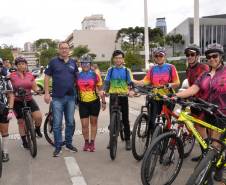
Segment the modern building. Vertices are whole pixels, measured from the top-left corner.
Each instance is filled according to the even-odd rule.
[[[34,44],[30,42],[26,42],[24,45],[24,51],[27,52],[32,52],[36,49],[34,49]]]
[[[200,21],[200,46],[203,54],[207,45],[213,43],[217,42],[224,46],[224,50],[226,51],[226,14],[220,14],[222,15],[217,15],[207,16],[200,18],[199,23]],[[184,46],[178,49],[183,50],[185,47],[194,42],[193,34],[194,30],[193,32],[194,27],[193,18],[188,18],[185,20],[170,32],[169,34],[180,34],[182,35],[185,42]]]
[[[165,17],[161,18],[156,18],[156,28],[160,28],[165,36],[167,32],[167,27]]]
[[[28,52],[22,51],[24,52],[20,52],[19,55],[22,56],[27,60],[28,64],[28,68],[31,69],[35,68],[37,66],[38,62],[38,60],[36,56],[36,52]]]
[[[96,14],[94,15],[88,16],[83,19],[82,24],[82,30],[92,30],[99,29],[97,30],[102,29],[106,29],[105,20],[103,17],[104,16],[100,14]]]
[[[82,22],[82,30],[75,30],[67,37],[65,41],[67,41],[69,44],[71,50],[76,47],[80,45],[85,46],[87,46],[90,51],[90,53],[92,53],[96,55],[95,61],[109,61],[111,58],[112,53],[115,49],[119,49],[120,47],[118,43],[115,43],[116,37],[118,30],[110,30],[105,27],[105,21],[102,15],[94,15],[89,17],[85,17],[83,21]]]

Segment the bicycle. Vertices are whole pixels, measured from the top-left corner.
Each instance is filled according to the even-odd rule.
[[[117,146],[118,136],[120,135],[122,141],[124,141],[125,138],[124,133],[124,126],[122,121],[122,117],[121,106],[120,107],[118,100],[119,102],[119,97],[121,96],[123,97],[127,95],[112,94],[110,95],[115,97],[115,101],[113,105],[111,106],[110,121],[109,132],[110,137],[109,146],[110,156],[113,161],[116,157],[117,151]]]
[[[179,172],[181,168],[183,162],[184,154],[184,148],[182,138],[184,132],[183,125],[185,124],[188,129],[194,136],[197,140],[203,147],[204,149],[208,149],[208,143],[203,139],[195,128],[193,124],[194,123],[200,124],[207,128],[223,133],[226,131],[226,129],[222,129],[194,117],[190,115],[189,111],[187,107],[193,106],[200,109],[204,111],[212,110],[213,104],[211,108],[210,104],[206,104],[193,102],[184,101],[180,99],[176,100],[176,105],[179,107],[175,113],[178,115],[177,124],[174,124],[171,131],[162,134],[157,137],[153,141],[145,154],[141,168],[141,177],[143,185],[153,184],[172,184]],[[169,168],[173,166],[175,166],[175,170],[171,170],[172,174],[167,173],[165,176],[164,173]],[[160,180],[164,180],[166,182],[161,183]],[[156,167],[159,163],[160,167],[159,168]],[[161,173],[160,171],[158,175],[158,169],[160,169]],[[169,98],[165,100],[171,101]],[[160,168],[164,168],[163,172]],[[167,176],[167,179],[162,178]],[[179,161],[175,162],[177,158]]]
[[[2,137],[0,134],[0,179],[2,176],[2,159],[3,161],[2,156],[3,158],[2,153]]]
[[[28,142],[28,146],[30,151],[31,156],[34,158],[36,157],[37,153],[37,146],[36,135],[34,126],[31,112],[31,108],[27,106],[27,104],[26,97],[31,94],[29,93],[28,95],[24,88],[19,88],[15,93],[16,96],[22,98],[23,106],[22,111],[23,117],[23,119],[25,123],[25,127],[26,137]],[[36,93],[31,93],[32,95],[36,95]]]
[[[45,118],[43,130],[46,141],[51,145],[54,146],[54,142],[53,127],[53,117],[52,106],[52,102],[51,100],[48,113],[44,114],[46,115],[46,120]],[[73,133],[74,135],[75,127],[75,119],[74,121]],[[62,142],[62,146],[66,145],[65,144],[65,142]],[[62,131],[64,127],[64,124],[62,124]]]
[[[156,90],[156,88],[150,87],[146,87],[144,88],[138,86],[134,88],[137,89],[141,93],[146,95],[146,99],[145,106],[142,106],[140,115],[137,118],[134,125],[132,135],[132,151],[134,158],[138,161],[142,159],[146,151],[152,140],[162,133],[169,131],[171,127],[174,120],[178,118],[178,116],[173,113],[171,109],[172,104],[167,103],[161,99],[163,103],[161,114],[157,116],[155,124],[155,128],[154,128],[151,133],[151,129],[149,123],[150,106],[150,102],[156,99],[156,98],[160,99],[162,97],[157,94],[152,92]],[[186,150],[184,157],[188,157],[191,152],[194,146],[195,140],[193,136],[189,134],[188,130],[187,132],[184,133],[183,137],[183,141],[184,147]],[[144,147],[139,154],[138,149],[137,147],[142,147],[142,141],[144,143]],[[136,144],[136,139],[140,139],[141,141],[138,145],[138,146]],[[161,89],[165,87],[163,87],[158,87],[158,89]],[[146,108],[146,110],[144,113],[144,108]]]

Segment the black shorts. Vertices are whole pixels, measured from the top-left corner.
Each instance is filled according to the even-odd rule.
[[[4,114],[0,114],[0,123],[9,123],[9,122],[8,118],[7,120],[8,110],[6,110],[2,113]]]
[[[19,119],[23,118],[22,107],[23,109],[23,102],[17,101],[14,102],[14,106],[13,110],[14,108],[14,112],[15,114],[17,119]],[[35,100],[33,98],[31,101],[27,101],[27,106],[31,108],[31,112],[39,111],[40,110]]]
[[[79,105],[79,110],[80,118],[88,118],[90,116],[94,116],[98,117],[100,110],[100,100],[98,99],[95,100],[90,102],[81,102],[80,100]]]

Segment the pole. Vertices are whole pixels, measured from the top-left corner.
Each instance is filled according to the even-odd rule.
[[[194,0],[194,34],[193,36],[194,40],[194,44],[198,45],[199,47],[200,43],[199,34],[200,29],[199,24],[199,0]]]
[[[145,69],[148,70],[149,68],[149,39],[148,34],[149,36],[148,31],[148,15],[147,4],[147,0],[144,0],[144,20],[145,30],[144,34],[145,40]]]

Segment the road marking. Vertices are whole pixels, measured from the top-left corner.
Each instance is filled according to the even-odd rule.
[[[68,171],[73,185],[87,185],[78,165],[76,159],[73,157],[64,157],[66,165]]]

